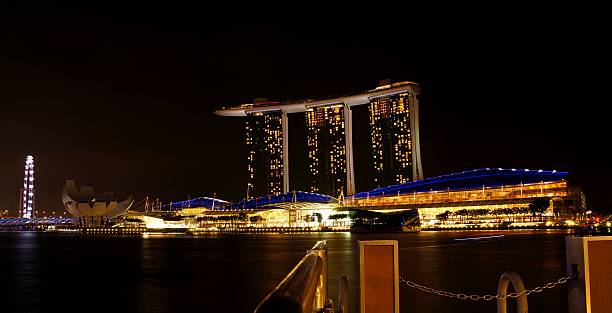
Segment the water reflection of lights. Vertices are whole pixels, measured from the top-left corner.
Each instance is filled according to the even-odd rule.
[[[489,239],[502,238],[505,236],[503,235],[495,235],[491,236],[487,236],[473,237],[461,238],[457,238],[453,239],[456,241],[460,241],[477,240],[482,240]]]

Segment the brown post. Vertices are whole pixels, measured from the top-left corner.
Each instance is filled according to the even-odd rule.
[[[612,259],[612,236],[597,236],[593,237],[566,237],[566,248],[567,274],[578,273],[578,279],[573,279],[568,281],[568,291],[569,313],[609,313],[612,307],[612,297],[610,291],[612,279],[612,268],[609,266]]]
[[[398,253],[398,242],[395,240],[376,240],[372,241],[359,241],[360,281],[360,301],[361,313],[399,313],[399,276]]]

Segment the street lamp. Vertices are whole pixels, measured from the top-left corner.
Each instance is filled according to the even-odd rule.
[[[587,221],[588,224],[589,221],[589,215],[593,214],[592,213],[592,211],[590,210],[586,211],[585,213]]]

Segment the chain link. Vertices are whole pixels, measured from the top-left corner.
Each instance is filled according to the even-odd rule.
[[[454,293],[440,290],[420,285],[416,283],[405,279],[400,276],[399,280],[408,286],[429,293],[451,298],[456,298],[462,300],[470,300],[475,301],[482,300],[486,301],[501,300],[508,298],[517,298],[523,295],[528,296],[533,293],[540,293],[546,289],[550,289],[562,285],[577,275],[573,274],[558,279],[557,281],[548,283],[543,286],[536,287],[530,290],[524,290],[520,292],[510,293],[504,296],[498,294],[496,295],[469,295],[461,293]]]

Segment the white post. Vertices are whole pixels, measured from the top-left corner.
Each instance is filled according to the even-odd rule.
[[[346,159],[346,172],[347,196],[353,195],[355,192],[354,169],[353,160],[353,152],[352,129],[352,112],[350,107],[345,103],[344,110],[345,135]]]
[[[511,282],[513,286],[514,292],[519,293],[525,290],[525,288],[522,280],[518,274],[514,272],[505,271],[501,276],[498,285],[498,290],[497,294],[502,296],[506,296],[508,287]],[[527,296],[523,294],[517,298],[517,313],[528,313],[528,303]],[[507,313],[507,302],[506,297],[502,299],[497,299],[497,313]]]
[[[282,147],[283,169],[283,193],[289,192],[289,153],[288,146],[289,142],[288,133],[288,118],[287,113],[283,111],[281,120],[282,134]]]
[[[409,111],[411,139],[412,155],[413,181],[420,180],[424,178],[423,174],[421,158],[420,150],[419,127],[418,100],[415,94],[413,94],[408,97],[409,101]]]

